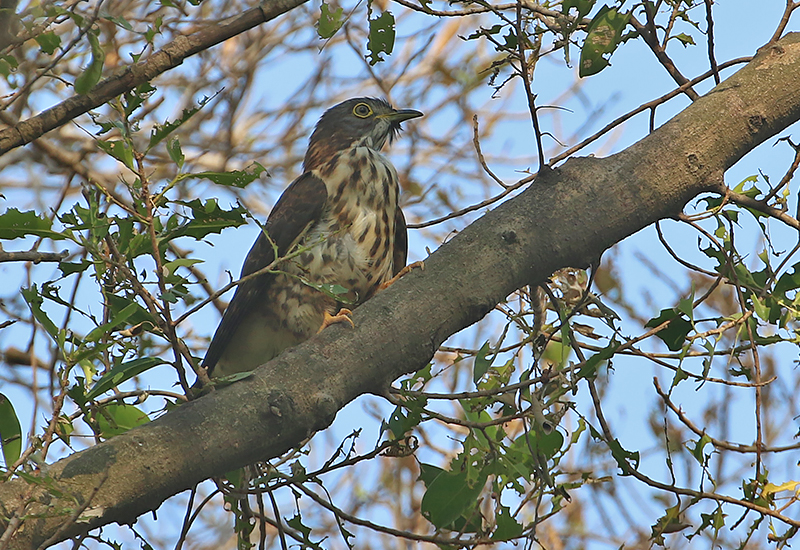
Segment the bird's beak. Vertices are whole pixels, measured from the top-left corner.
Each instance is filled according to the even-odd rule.
[[[381,115],[377,116],[388,120],[393,124],[402,122],[407,120],[424,116],[422,112],[410,109],[405,109],[401,110],[395,110],[389,113]]]

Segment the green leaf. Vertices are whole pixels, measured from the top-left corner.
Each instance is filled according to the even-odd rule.
[[[680,299],[677,308],[679,312],[684,314],[690,321],[694,319],[693,315],[694,311],[694,304],[695,290],[693,285],[691,293],[689,297]]]
[[[173,161],[177,165],[179,169],[183,167],[185,159],[185,157],[182,151],[179,139],[175,138],[168,141],[167,146],[167,151],[170,157]]]
[[[135,170],[133,151],[129,143],[125,140],[104,141],[98,140],[96,142],[99,147],[108,154],[124,164],[130,169]]]
[[[244,188],[253,181],[259,178],[262,173],[266,172],[266,168],[257,162],[253,162],[250,166],[242,170],[227,172],[203,172],[190,174],[189,177],[208,179],[219,185],[231,186],[239,188]]]
[[[691,45],[696,45],[693,39],[689,34],[681,33],[670,38],[678,39],[684,47]]]
[[[713,529],[713,537],[716,541],[720,529],[725,526],[725,518],[727,515],[723,513],[722,507],[720,504],[712,514],[700,513],[701,525],[691,534],[686,536],[689,541],[695,536],[710,527]]]
[[[90,260],[83,260],[80,262],[59,262],[58,267],[64,277],[75,273],[79,273],[84,271],[93,264]]]
[[[312,531],[311,528],[303,524],[301,516],[298,514],[286,521],[287,525],[302,535],[302,543],[301,548],[309,548],[313,550],[322,550],[322,548],[319,544],[323,539],[318,542],[314,542],[309,538]]]
[[[610,359],[614,355],[621,344],[613,338],[608,346],[589,357],[579,371],[578,376],[581,379],[594,379],[598,368],[601,363]]]
[[[389,417],[388,421],[383,422],[382,431],[388,428],[391,432],[393,438],[398,440],[404,437],[407,432],[418,426],[421,421],[423,409],[427,403],[426,398],[408,398],[402,406],[398,405]]]
[[[656,327],[665,322],[670,321],[669,325],[655,335],[662,340],[672,352],[681,350],[688,334],[692,329],[692,324],[678,313],[675,309],[663,309],[658,317],[650,319],[645,325],[645,327],[652,328]]]
[[[673,388],[683,381],[689,378],[688,374],[679,366],[678,366],[673,377],[671,384],[671,388]]]
[[[0,215],[0,239],[7,240],[11,240],[28,236],[44,237],[54,240],[64,240],[66,236],[51,229],[52,225],[52,221],[48,218],[43,216],[39,216],[35,211],[29,211],[21,212],[15,208],[10,208],[4,213]]]
[[[99,82],[102,72],[105,56],[104,50],[100,44],[96,30],[90,30],[86,35],[90,43],[92,52],[92,58],[89,67],[75,80],[74,87],[76,92],[81,95],[85,95]]]
[[[41,50],[44,54],[52,55],[56,49],[61,45],[61,39],[55,32],[46,32],[36,36],[35,39]]]
[[[786,292],[800,288],[800,263],[797,263],[792,266],[792,273],[787,272],[780,276],[774,287],[773,293],[778,296],[785,297]]]
[[[243,371],[224,376],[216,377],[213,378],[213,385],[216,387],[223,387],[229,385],[233,383],[250,377],[253,375],[254,371]]]
[[[487,474],[483,473],[479,476],[478,480],[471,484],[467,481],[467,471],[443,471],[429,484],[421,503],[421,509],[422,515],[438,528],[445,528],[474,507],[486,481]]]
[[[172,275],[180,267],[189,267],[198,263],[201,263],[205,260],[198,259],[184,258],[180,258],[166,263],[162,266],[168,275]]]
[[[384,11],[380,16],[374,19],[369,19],[369,36],[367,46],[369,53],[368,60],[371,66],[384,60],[380,53],[392,54],[395,38],[395,17],[388,11]]]
[[[761,299],[754,293],[751,294],[751,299],[755,313],[761,319],[768,322],[772,322],[770,312],[771,308],[767,306],[766,301]],[[774,301],[769,300],[770,304]]]
[[[587,16],[595,4],[595,0],[563,0],[561,3],[562,13],[565,15],[569,15],[570,9],[576,9],[578,13],[576,18],[579,20]]]
[[[96,342],[115,328],[123,324],[132,316],[138,312],[138,304],[132,303],[127,306],[115,314],[110,321],[95,328],[88,333],[84,339],[89,342]]]
[[[123,111],[126,118],[128,117],[140,107],[156,90],[149,82],[144,82],[128,92],[124,93],[121,98],[124,110]],[[106,126],[107,123],[101,123],[101,127],[104,130],[99,133],[106,133],[104,132],[111,128]],[[122,131],[126,131],[125,130],[123,125]]]
[[[32,287],[21,289],[21,294],[28,304],[35,318],[42,326],[45,330],[54,340],[59,341],[60,331],[42,308],[43,302],[43,298],[39,293],[35,283]]]
[[[615,8],[603,6],[592,20],[587,29],[587,36],[581,51],[579,77],[587,77],[598,73],[609,65],[608,57],[614,52],[622,40],[622,33],[627,24],[631,13],[621,13]]]
[[[154,367],[165,363],[165,361],[157,357],[143,357],[117,365],[104,375],[100,379],[86,395],[87,401],[95,398],[116,386]]]
[[[487,29],[482,27],[477,31],[467,36],[466,40],[474,40],[485,36],[489,36],[497,34],[503,29],[503,25],[497,24]]]
[[[630,475],[628,470],[632,468],[637,470],[640,462],[640,454],[638,451],[634,452],[628,451],[623,448],[617,438],[607,442],[613,457],[617,463],[621,471],[621,475]],[[589,425],[591,435],[596,440],[605,441],[605,438],[593,426]],[[633,461],[632,465],[627,461]]]
[[[138,325],[142,323],[148,323],[150,328],[158,327],[158,323],[154,316],[146,309],[131,299],[114,294],[105,294],[105,303],[110,309],[110,313],[112,317],[116,317],[121,312],[133,304],[135,313],[127,317],[127,321],[132,325]]]
[[[21,454],[22,444],[22,436],[21,427],[17,416],[11,401],[4,394],[0,393],[0,445],[2,449],[5,465],[8,468],[18,460]]]
[[[321,11],[319,21],[317,27],[317,31],[320,38],[325,39],[331,38],[341,27],[343,23],[343,7],[338,7],[331,10],[330,5],[323,1],[321,4]]]
[[[12,55],[9,54],[5,55],[0,55],[0,73],[5,77],[7,77],[14,71],[18,68],[19,64],[18,60]]]
[[[155,21],[152,27],[148,26],[146,31],[143,34],[143,35],[147,42],[152,44],[154,39],[157,34],[161,34],[161,26],[163,22],[163,16],[158,16]],[[165,2],[169,0],[162,0],[161,3],[162,5],[166,6]],[[138,61],[138,59],[134,58],[134,62]]]
[[[191,209],[191,219],[165,234],[161,240],[167,241],[176,238],[186,236],[199,240],[212,233],[219,233],[224,229],[231,227],[238,227],[247,223],[244,209],[240,207],[235,207],[230,210],[226,210],[220,207],[216,199],[205,200],[195,199],[191,201],[172,201],[176,204],[180,204]]]
[[[97,424],[103,437],[108,438],[124,433],[135,427],[149,422],[149,417],[142,411],[133,405],[112,403],[103,406],[97,413],[96,418]]]
[[[703,451],[706,446],[711,443],[711,439],[709,435],[704,434],[695,444],[693,448],[687,441],[686,447],[691,451],[691,453],[701,466],[706,466],[708,461],[708,455],[705,455]]]
[[[62,415],[57,419],[55,431],[55,435],[62,441],[67,445],[70,445],[70,437],[75,430],[74,426],[66,416]]]
[[[173,122],[165,121],[164,125],[157,125],[152,129],[148,146],[145,152],[150,150],[186,122],[218,94],[215,94],[210,97],[204,97],[198,101],[197,105],[183,110],[181,116]]]
[[[125,18],[118,16],[114,16],[107,12],[101,12],[101,18],[112,22],[116,25],[126,30],[130,31],[134,31],[132,26]]]
[[[348,289],[338,284],[321,283],[315,283],[310,281],[304,277],[300,277],[299,280],[304,284],[322,293],[331,298],[333,298],[342,303],[353,303],[356,301],[349,299],[345,296],[351,292]]]
[[[489,359],[489,355],[494,355],[489,342],[488,339],[482,346],[476,355],[474,361],[473,374],[473,378],[475,385],[483,377],[492,365],[492,360]]]
[[[555,429],[548,434],[543,434],[530,430],[516,438],[512,444],[508,447],[506,455],[510,458],[518,462],[522,462],[521,457],[527,457],[534,456],[530,453],[541,453],[546,460],[551,460],[564,444],[564,438],[559,430]]]
[[[497,541],[511,540],[520,536],[523,532],[523,526],[514,519],[510,512],[510,508],[505,506],[500,506],[500,511],[495,516],[496,528],[490,539]]]
[[[423,482],[426,487],[429,487],[438,476],[446,471],[443,468],[430,464],[419,462],[420,474],[417,480]]]

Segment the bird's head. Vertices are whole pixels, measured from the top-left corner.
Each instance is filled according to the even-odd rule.
[[[421,112],[409,109],[395,110],[386,100],[362,97],[347,100],[327,110],[319,120],[310,139],[309,146],[304,162],[304,170],[311,170],[337,152],[355,146],[365,146],[378,151],[383,147],[387,140],[391,143],[401,129],[401,123],[406,120],[422,116]]]

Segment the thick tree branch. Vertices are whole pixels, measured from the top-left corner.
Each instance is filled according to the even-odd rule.
[[[39,114],[0,131],[0,155],[25,144],[85,113],[179,65],[187,58],[283,14],[306,2],[308,0],[262,0],[259,7],[251,9],[239,15],[209,26],[188,36],[178,36],[171,42],[145,60],[126,67],[121,73],[105,79],[84,95],[75,95],[48,109]]]
[[[555,170],[544,171],[529,189],[483,216],[426,260],[426,270],[413,272],[354,311],[355,329],[336,325],[257,370],[253,376],[181,407],[157,420],[51,465],[46,471],[55,487],[74,498],[64,498],[17,479],[0,485],[0,514],[12,521],[21,504],[28,501],[25,523],[12,542],[12,548],[33,548],[56,533],[75,510],[85,505],[85,517],[58,534],[62,539],[111,522],[129,523],[171,496],[207,478],[259,460],[274,458],[330,424],[339,409],[363,393],[381,394],[392,379],[425,366],[444,339],[479,320],[516,288],[540,281],[561,267],[587,265],[612,245],[660,219],[677,216],[688,200],[715,187],[725,171],[753,148],[800,119],[800,34],[792,34],[760,52],[753,61],[649,136],[624,151],[607,158],[574,158]]]

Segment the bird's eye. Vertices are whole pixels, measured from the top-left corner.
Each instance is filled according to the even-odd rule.
[[[360,118],[366,118],[373,114],[371,107],[367,104],[362,102],[363,103],[359,103],[354,107],[353,112],[354,115]]]

